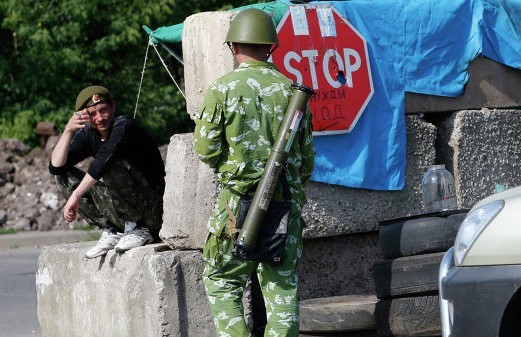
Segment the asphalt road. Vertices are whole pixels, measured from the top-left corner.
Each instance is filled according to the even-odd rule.
[[[23,247],[22,248],[6,249],[0,249],[0,337],[25,337],[42,336],[37,317],[36,304],[35,277],[37,266],[37,259],[41,248]]]

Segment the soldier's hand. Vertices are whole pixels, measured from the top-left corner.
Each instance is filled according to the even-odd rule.
[[[77,130],[85,127],[85,123],[88,122],[88,113],[87,109],[82,109],[82,110],[74,112],[70,119],[69,120],[65,128],[65,131],[70,132],[74,132]]]
[[[71,222],[75,220],[77,216],[80,204],[80,199],[76,197],[73,195],[71,195],[64,207],[64,217],[66,221]]]

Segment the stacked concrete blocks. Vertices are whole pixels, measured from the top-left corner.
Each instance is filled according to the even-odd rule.
[[[187,111],[193,119],[196,114],[203,101],[204,95],[209,84],[234,68],[234,59],[228,46],[224,43],[231,20],[236,13],[232,12],[206,12],[187,17],[184,23],[182,39],[183,59],[185,71],[184,72]]]

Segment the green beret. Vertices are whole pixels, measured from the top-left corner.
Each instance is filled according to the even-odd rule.
[[[75,107],[77,112],[81,109],[95,105],[104,102],[110,101],[110,91],[106,88],[102,86],[89,86],[81,91],[78,95],[76,101]]]

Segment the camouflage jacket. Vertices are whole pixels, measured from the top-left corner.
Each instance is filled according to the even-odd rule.
[[[194,135],[194,148],[200,159],[214,169],[220,182],[227,188],[242,194],[255,187],[260,179],[288,105],[292,92],[290,80],[278,71],[274,65],[268,62],[250,61],[240,64],[238,68],[215,81],[208,89],[202,106],[196,120],[196,127]],[[309,180],[314,166],[314,152],[311,131],[311,116],[307,112],[301,122],[299,131],[293,142],[288,159],[287,177],[291,188],[292,198],[302,206],[306,201],[303,185]],[[280,200],[280,190],[273,197]]]

